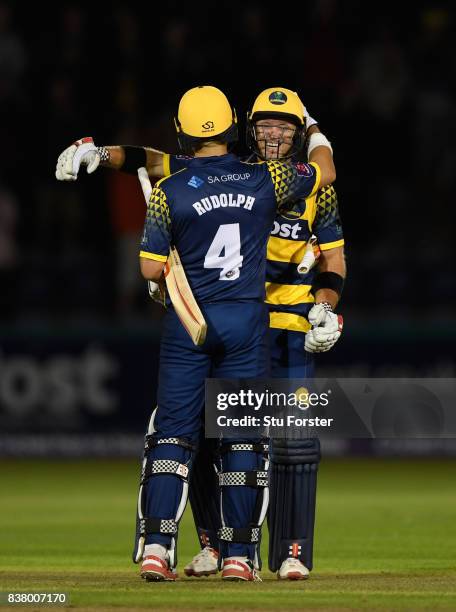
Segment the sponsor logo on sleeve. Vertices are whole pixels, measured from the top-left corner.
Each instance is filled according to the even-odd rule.
[[[303,162],[299,162],[295,164],[295,167],[299,175],[304,176],[313,176],[314,172],[314,168],[309,164]]]

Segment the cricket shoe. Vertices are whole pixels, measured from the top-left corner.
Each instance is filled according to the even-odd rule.
[[[167,560],[155,555],[148,555],[144,557],[141,567],[141,577],[147,581],[175,581],[178,577],[177,573],[170,569],[168,560]]]
[[[223,560],[222,575],[222,579],[232,581],[255,581],[262,582],[261,578],[255,569],[251,560],[246,557],[228,557]]]
[[[196,577],[209,576],[218,573],[218,552],[214,549],[206,545],[195,557],[194,556],[191,562],[184,567],[184,573],[189,577],[193,576]]]
[[[304,580],[308,578],[310,573],[307,567],[298,559],[291,557],[283,561],[279,570],[277,574],[277,579],[292,580]]]

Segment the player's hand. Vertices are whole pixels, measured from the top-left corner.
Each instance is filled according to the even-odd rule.
[[[314,305],[309,312],[308,319],[312,327],[306,334],[305,345],[305,351],[312,353],[325,352],[331,349],[340,337],[343,327],[343,317],[334,313],[329,303],[325,302]]]
[[[153,281],[148,281],[148,289],[150,298],[155,302],[161,304],[159,305],[165,306],[166,291],[164,283],[162,282],[157,283]]]
[[[314,125],[318,125],[318,121],[311,117],[306,107],[304,105],[303,110],[303,114],[306,120],[306,132],[311,127]]]
[[[88,174],[93,173],[97,168],[100,162],[100,156],[91,136],[78,140],[60,154],[58,159],[55,173],[57,180],[66,181],[77,180],[78,175],[81,164],[86,165]]]

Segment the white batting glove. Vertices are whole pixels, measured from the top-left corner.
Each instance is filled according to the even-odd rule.
[[[148,281],[148,290],[150,298],[155,302],[160,304],[162,306],[166,307],[166,291],[165,287],[163,283],[157,283],[153,281]]]
[[[303,106],[303,116],[305,117],[306,121],[306,130],[308,130],[311,126],[316,125],[318,125],[318,121],[311,117],[307,110],[305,106]]]
[[[312,353],[325,352],[331,349],[340,337],[343,329],[343,317],[334,313],[329,303],[323,302],[324,303],[315,304],[311,309],[308,316],[309,323],[313,326],[307,333],[305,341],[305,351]]]
[[[93,173],[97,168],[100,162],[100,155],[91,137],[86,137],[76,141],[76,142],[61,153],[58,159],[55,173],[57,180],[66,181],[77,180],[78,175],[81,164],[86,165],[88,174]]]

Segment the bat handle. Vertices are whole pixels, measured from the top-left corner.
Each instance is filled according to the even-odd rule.
[[[298,264],[297,269],[299,274],[307,274],[310,270],[315,264],[317,260],[320,255],[320,250],[317,243],[317,237],[312,234],[308,241],[306,246],[304,255],[300,263]]]
[[[147,171],[145,167],[140,167],[137,171],[138,177],[141,184],[142,189],[146,203],[148,204],[152,191],[152,187]]]

